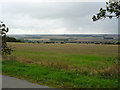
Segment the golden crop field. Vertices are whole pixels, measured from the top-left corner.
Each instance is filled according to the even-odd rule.
[[[31,51],[48,52],[59,53],[76,54],[84,55],[85,54],[90,55],[105,56],[105,57],[110,56],[117,56],[118,54],[118,45],[104,45],[88,44],[76,44],[72,43],[71,45],[71,43],[65,44],[56,44],[58,43],[54,44],[41,44],[33,43],[35,44],[29,43],[8,43],[10,47],[16,48],[14,49],[17,50],[22,49],[26,50]]]

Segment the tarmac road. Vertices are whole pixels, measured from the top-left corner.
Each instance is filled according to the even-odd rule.
[[[2,75],[2,88],[49,88],[51,87],[39,85],[32,83],[28,82],[28,81],[15,78],[7,76]]]

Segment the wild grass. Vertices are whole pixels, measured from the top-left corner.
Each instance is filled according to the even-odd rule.
[[[42,66],[38,64],[25,64],[18,61],[8,60],[10,61],[3,61],[3,74],[7,75],[12,76],[23,79],[27,79],[28,81],[33,82],[39,84],[41,84],[53,87],[62,88],[117,88],[118,86],[118,79],[116,78],[111,78],[113,79],[103,76],[105,77],[100,77],[102,76],[98,74],[93,76],[93,75],[88,74],[88,72],[84,72],[82,73],[67,71],[63,71],[60,69],[54,68],[50,68],[46,66]]]

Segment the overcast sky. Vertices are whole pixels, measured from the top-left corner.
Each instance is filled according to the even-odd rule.
[[[1,4],[0,9],[0,19],[2,19],[10,29],[9,34],[106,34],[111,33],[109,34],[118,33],[118,20],[114,18],[115,19],[106,19],[95,22],[92,21],[92,16],[96,14],[102,6],[104,9],[105,5],[105,2],[82,2],[20,2],[22,3],[16,2],[5,2]]]

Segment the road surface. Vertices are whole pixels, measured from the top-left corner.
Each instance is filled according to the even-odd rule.
[[[39,85],[32,83],[28,82],[28,81],[15,78],[7,76],[2,75],[2,88],[49,88],[51,87]]]

